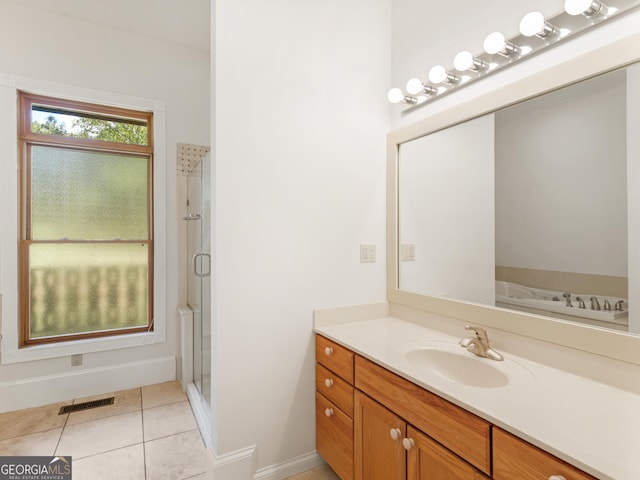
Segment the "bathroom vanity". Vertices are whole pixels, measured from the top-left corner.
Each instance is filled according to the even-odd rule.
[[[640,445],[637,416],[632,410],[640,399],[637,395],[593,382],[503,351],[506,360],[499,362],[477,357],[458,345],[458,338],[426,326],[392,317],[384,317],[322,326],[316,323],[316,408],[317,450],[343,480],[435,479],[444,478],[469,479],[633,479],[640,475],[640,461],[628,459],[634,446]],[[419,357],[425,352],[438,353],[423,362]],[[626,444],[619,438],[608,438],[615,433],[632,444]],[[611,405],[610,412],[603,414],[605,405]],[[469,333],[460,327],[460,338]]]

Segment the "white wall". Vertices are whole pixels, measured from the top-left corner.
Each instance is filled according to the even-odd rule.
[[[175,309],[179,302],[178,293],[178,226],[176,202],[175,146],[177,142],[209,144],[209,57],[207,53],[174,45],[160,40],[136,35],[9,2],[0,1],[0,72],[5,74],[164,101],[166,106],[166,139],[167,161],[167,185],[166,192],[167,230],[167,283],[166,311],[167,319],[167,339],[165,343],[123,350],[85,354],[83,366],[71,369],[69,357],[0,366],[0,386],[6,386],[35,377],[57,376],[62,378],[87,369],[109,367],[125,363],[178,356],[178,342]],[[128,387],[132,379],[122,377],[121,384],[100,385],[94,382],[75,386],[66,393],[72,398],[78,394],[103,393],[105,388]],[[25,405],[49,403],[65,392],[65,381],[61,381],[56,391],[26,399]],[[154,380],[153,371],[147,377],[135,379],[140,383]],[[2,164],[3,169],[14,167]],[[1,238],[10,242],[14,239]]]
[[[555,91],[496,113],[496,264],[502,266],[627,277],[627,217],[626,72],[621,70]]]
[[[399,275],[400,289],[420,293],[442,296],[485,304],[493,304],[495,297],[494,169],[494,115],[486,115],[400,145],[398,218],[400,231],[399,244],[415,244],[415,261],[401,261]],[[444,223],[449,228],[440,228]]]
[[[238,0],[217,0],[215,12],[215,107],[215,234],[216,278],[213,358],[215,451],[221,456],[256,444],[258,470],[315,451],[313,312],[317,308],[385,300],[385,136],[389,129],[386,93],[389,78],[390,0],[326,0],[321,2]],[[359,264],[359,244],[376,244],[378,260],[375,264]]]
[[[640,243],[640,182],[633,180],[640,178],[640,137],[638,133],[640,129],[640,65],[636,64],[627,68],[627,139],[628,169],[627,173],[628,185],[628,214],[629,276],[628,294],[630,305],[640,305],[640,248],[636,248]],[[640,313],[633,313],[639,310],[631,306],[629,321],[629,330],[640,334]]]

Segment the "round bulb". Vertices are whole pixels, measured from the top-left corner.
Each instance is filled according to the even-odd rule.
[[[403,101],[405,96],[400,88],[393,88],[389,90],[388,94],[388,98],[389,102],[395,104],[399,103]]]
[[[506,40],[503,34],[499,32],[493,32],[485,38],[483,46],[486,53],[491,54],[495,54],[499,52],[503,51],[506,45]]]
[[[545,24],[545,20],[543,14],[539,12],[535,11],[529,13],[523,17],[520,23],[520,30],[521,34],[527,37],[534,36],[544,30]]]
[[[430,82],[437,84],[443,82],[447,79],[447,74],[446,69],[442,66],[439,65],[432,67],[428,75]]]
[[[566,12],[570,15],[579,15],[583,13],[588,10],[592,6],[593,0],[565,0],[564,4],[564,8]]]
[[[406,87],[407,93],[412,94],[410,95],[415,95],[423,92],[424,88],[424,86],[422,82],[419,78],[412,78],[407,82]]]
[[[458,71],[463,72],[472,68],[474,63],[474,59],[472,54],[468,51],[460,51],[454,58],[454,66]]]

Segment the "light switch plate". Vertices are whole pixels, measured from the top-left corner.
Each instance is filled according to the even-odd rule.
[[[402,244],[401,246],[400,253],[400,257],[401,261],[415,261],[415,245],[413,244]]]
[[[368,245],[360,244],[360,263],[376,263],[376,245]]]

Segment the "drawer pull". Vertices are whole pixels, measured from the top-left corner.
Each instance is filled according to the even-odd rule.
[[[393,440],[398,440],[400,437],[402,433],[400,429],[398,428],[391,428],[390,431],[390,435]]]
[[[334,350],[333,349],[332,347],[326,347],[324,351],[327,356],[328,356],[332,355]]]
[[[328,417],[330,417],[334,415],[334,410],[331,408],[326,408],[325,411],[325,415]]]
[[[552,475],[547,479],[550,480],[566,480],[566,478],[564,476],[560,475]]]
[[[415,442],[414,441],[412,438],[404,438],[402,441],[403,446],[407,451],[414,447],[415,446]]]
[[[333,379],[330,378],[326,378],[324,382],[325,386],[328,388],[332,387],[334,384],[334,383]]]

